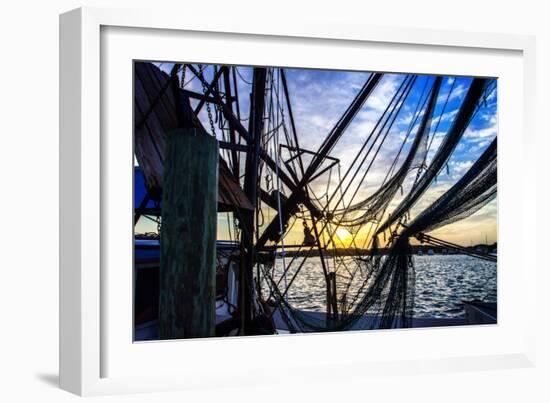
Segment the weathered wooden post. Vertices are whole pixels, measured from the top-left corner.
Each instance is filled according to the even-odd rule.
[[[159,313],[159,339],[173,339],[207,337],[215,336],[215,270],[218,176],[218,145],[215,139],[195,129],[178,129],[168,134],[165,155],[163,181]]]

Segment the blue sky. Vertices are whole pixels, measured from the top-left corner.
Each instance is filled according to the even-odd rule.
[[[298,134],[301,147],[311,150],[316,150],[366,81],[372,73],[299,69],[285,69]],[[456,182],[468,169],[497,134],[497,91],[493,90],[485,100],[470,123],[468,128],[448,162],[449,169],[443,169],[438,177],[411,212],[413,216],[426,207]],[[341,171],[345,172],[396,91],[405,78],[405,74],[386,74],[356,116],[330,155],[340,159]],[[376,159],[354,201],[366,197],[380,186],[406,136],[420,98],[424,99],[435,77],[419,75]],[[430,135],[431,146],[427,158],[428,164],[451,124],[473,79],[466,77],[444,77],[436,107],[436,119],[433,120]],[[451,241],[467,245],[487,240],[491,242],[496,241],[496,199],[474,215],[460,222],[449,225],[431,233]],[[247,118],[249,105],[248,98],[251,89],[252,67],[238,67],[241,116]],[[321,177],[312,184],[312,189],[321,195],[328,189],[335,190],[338,181],[336,175],[332,175],[330,184],[326,176]],[[412,142],[419,120],[417,116],[417,123],[413,127],[398,160],[398,165],[404,158]],[[202,87],[197,79],[189,81],[192,75],[189,71],[186,77],[186,88],[202,93]],[[299,243],[302,230],[300,222],[288,235]],[[221,238],[227,231],[226,217],[219,219]],[[412,184],[416,173],[411,172],[404,184],[405,193]],[[210,127],[205,107],[199,116],[206,127]],[[210,66],[205,69],[205,78],[211,78],[214,69]],[[400,197],[399,193],[389,207],[388,212],[398,204]],[[162,64],[162,69],[168,72],[172,64]],[[266,213],[271,218],[275,212],[266,207]]]

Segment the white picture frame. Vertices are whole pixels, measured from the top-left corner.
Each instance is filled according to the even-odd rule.
[[[280,21],[213,18],[183,18],[175,13],[146,10],[123,10],[81,7],[60,16],[60,384],[62,388],[80,395],[123,393],[292,381],[294,377],[324,379],[331,368],[347,369],[360,376],[500,368],[526,367],[534,364],[536,263],[534,254],[524,253],[521,262],[506,247],[514,242],[518,256],[530,246],[527,223],[537,220],[533,201],[534,177],[520,177],[534,165],[535,42],[528,36],[384,27],[310,20],[289,20],[282,25]],[[514,95],[513,101],[504,99],[500,111],[519,107],[518,115],[499,122],[499,325],[486,327],[382,331],[299,336],[235,338],[132,344],[125,313],[131,306],[122,289],[120,301],[113,301],[112,292],[128,277],[114,275],[112,259],[131,265],[126,247],[131,247],[131,232],[126,233],[125,216],[109,213],[130,204],[124,168],[112,163],[112,154],[119,149],[130,155],[128,126],[132,100],[127,96],[132,79],[111,81],[106,79],[124,77],[129,67],[125,61],[115,62],[116,57],[129,59],[176,60],[171,49],[183,39],[203,62],[287,65],[289,60],[258,49],[245,57],[237,44],[245,43],[247,47],[323,47],[344,57],[352,48],[385,54],[385,63],[372,59],[369,63],[356,55],[346,62],[322,60],[312,50],[309,61],[296,59],[296,66],[328,68],[387,70],[387,63],[400,54],[421,55],[431,63],[429,69],[413,57],[407,68],[414,72],[489,75],[496,68],[502,69],[504,95]],[[315,355],[315,347],[340,342],[350,353],[343,358],[321,359]],[[213,365],[222,353],[235,366],[232,373],[217,371]],[[390,353],[383,348],[352,354],[367,338],[370,345],[400,346]],[[505,154],[513,150],[519,152],[522,168],[515,172]],[[233,41],[233,56],[212,50],[220,41]],[[152,40],[158,45],[154,51],[137,54],[130,41],[140,34],[140,47],[151,49]],[[478,345],[445,347],[446,341],[479,340]],[[514,196],[508,182],[520,178],[525,190]],[[521,269],[511,273],[501,271],[501,250],[508,267],[519,264]],[[502,212],[514,208],[521,212],[515,218],[508,217]],[[522,321],[512,318],[518,309],[523,311]],[[142,371],[135,367],[141,363],[155,371]],[[495,57],[502,62],[502,66],[491,66]],[[119,128],[120,137],[106,136]],[[518,230],[512,237],[508,232],[514,225]],[[263,364],[256,357],[265,351]],[[122,200],[121,205],[113,207],[115,200]],[[289,352],[283,361],[280,353]],[[418,351],[409,351],[412,344]]]

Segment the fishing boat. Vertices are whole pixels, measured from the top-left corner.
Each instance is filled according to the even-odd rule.
[[[135,277],[134,288],[135,292],[134,319],[135,331],[133,340],[138,341],[154,340],[158,339],[159,279],[160,255],[160,239],[136,239],[134,245],[134,257]],[[238,303],[237,298],[237,269],[231,259],[238,250],[238,244],[233,242],[220,241],[216,243],[217,256],[216,281],[216,325],[220,326],[225,322],[231,319]]]
[[[443,194],[412,219],[410,211],[445,167],[472,119],[496,89],[496,79],[472,78],[453,120],[430,155],[433,126],[437,129],[454,90],[454,85],[444,92],[444,77],[422,78],[413,74],[405,74],[395,87],[391,99],[380,114],[376,125],[364,133],[364,140],[353,161],[342,175],[340,159],[331,154],[359,113],[385,79],[384,73],[365,74],[365,80],[317,149],[311,150],[301,145],[285,68],[250,67],[251,77],[244,78],[238,67],[177,63],[165,68],[161,63],[135,62],[134,134],[136,166],[134,170],[134,226],[144,219],[152,221],[157,228],[151,233],[134,233],[135,340],[163,339],[158,329],[171,328],[162,321],[176,320],[160,318],[159,296],[166,282],[161,242],[171,236],[162,229],[169,221],[164,196],[182,183],[165,180],[165,163],[172,146],[167,140],[173,134],[217,139],[216,212],[227,214],[231,240],[215,242],[215,327],[203,334],[216,336],[314,332],[457,325],[466,323],[466,319],[418,318],[413,317],[414,293],[414,264],[410,240],[414,239],[433,248],[442,248],[495,263],[496,256],[431,236],[429,232],[473,214],[496,197],[496,138],[490,142],[469,169]],[[410,128],[400,139],[403,144],[387,175],[375,191],[364,194],[365,180],[398,117],[404,113],[406,104],[412,107]],[[317,259],[324,284],[325,305],[323,311],[312,311],[293,305],[292,293],[308,259]],[[303,242],[290,244],[285,238],[296,223],[303,227]],[[468,314],[468,323],[485,323],[484,317]],[[403,191],[405,179],[412,174],[416,176],[410,189]],[[312,186],[325,183],[326,195],[318,195]],[[362,245],[358,245],[357,234],[370,227]],[[424,87],[418,99],[411,100],[412,88]],[[247,109],[241,101],[243,87],[247,88]],[[390,209],[390,204],[400,192],[400,201]],[[214,311],[188,314],[208,316]],[[189,180],[202,180],[200,172]],[[343,245],[341,233],[350,239]],[[481,305],[463,304],[468,309]]]
[[[497,303],[490,303],[479,300],[472,300],[470,301],[463,301],[465,313],[466,321],[467,324],[497,324]]]

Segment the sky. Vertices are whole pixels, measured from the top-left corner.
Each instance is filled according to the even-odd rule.
[[[366,72],[355,72],[297,69],[285,69],[297,132],[301,148],[316,151],[372,73]],[[412,218],[427,207],[455,183],[477,159],[497,134],[497,91],[493,90],[486,98],[475,115],[447,164],[426,192],[411,210]],[[354,202],[366,198],[381,185],[397,155],[397,167],[403,161],[418,129],[420,117],[415,115],[418,104],[424,100],[434,80],[433,76],[418,75],[380,151],[358,189]],[[339,167],[342,175],[348,168],[388,104],[405,78],[406,74],[385,74],[381,80],[348,127],[340,140],[329,155],[340,160]],[[494,243],[497,236],[497,203],[496,199],[470,217],[433,231],[431,235],[466,246],[479,243]],[[444,77],[435,109],[435,116],[430,129],[430,146],[427,156],[428,165],[457,113],[472,80],[468,77]],[[247,118],[249,108],[248,95],[251,91],[252,67],[237,67],[241,117]],[[311,184],[311,190],[318,196],[335,191],[339,182],[336,165],[331,172],[320,177]],[[297,219],[285,238],[285,244],[300,244],[303,239],[302,222]],[[218,219],[218,238],[229,239],[228,224],[233,219],[220,212]],[[202,92],[201,84],[188,72],[186,76],[186,88],[193,91]],[[275,215],[276,211],[263,205],[262,212],[264,227]],[[417,172],[412,170],[403,184],[403,195],[411,188]],[[352,236],[340,230],[340,239],[336,239],[337,246],[348,246]],[[367,243],[368,226],[358,232],[356,240],[359,245]],[[205,107],[199,116],[207,131],[211,127]],[[402,197],[400,191],[388,207],[387,214],[397,205]],[[136,232],[144,232],[152,226],[143,220],[136,228]],[[213,68],[209,65],[204,71],[206,79],[212,77]],[[276,140],[274,135],[267,151],[274,153]],[[280,144],[286,143],[280,127],[277,138]],[[160,64],[160,68],[168,72],[172,64]],[[350,189],[356,189],[357,181],[351,184]],[[275,88],[280,88],[276,77],[274,81]],[[263,177],[261,186],[269,186]],[[221,131],[217,130],[217,137],[221,139]],[[282,188],[283,193],[289,194],[288,189]],[[351,201],[346,193],[345,203]],[[403,144],[403,150],[398,153]]]

